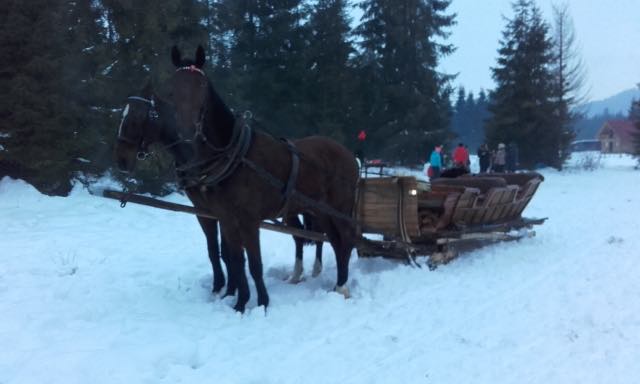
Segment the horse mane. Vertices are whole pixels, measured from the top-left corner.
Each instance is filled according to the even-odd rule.
[[[213,86],[211,81],[207,76],[208,92],[210,99],[210,103],[207,107],[211,107],[209,113],[208,117],[215,121],[218,126],[219,123],[219,132],[229,132],[229,137],[223,138],[226,143],[230,137],[235,125],[235,116],[228,106],[226,105]]]

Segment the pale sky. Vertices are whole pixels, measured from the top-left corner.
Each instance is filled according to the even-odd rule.
[[[577,41],[586,69],[586,78],[589,98],[593,100],[602,99],[627,89],[634,88],[640,81],[640,0],[564,0],[568,3],[570,13],[573,19]],[[512,18],[511,0],[453,0],[449,10],[457,14],[457,24],[451,29],[452,33],[448,41],[457,46],[457,51],[442,61],[440,68],[445,73],[459,73],[454,85],[461,85],[477,94],[481,88],[490,89],[494,87],[490,67],[496,65],[498,42],[506,24],[501,15]],[[563,0],[537,0],[547,22],[552,22],[552,4]]]

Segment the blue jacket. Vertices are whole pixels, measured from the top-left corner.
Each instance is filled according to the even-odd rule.
[[[431,154],[430,159],[430,163],[432,167],[441,168],[442,164],[441,158],[441,154],[438,152],[434,150]]]

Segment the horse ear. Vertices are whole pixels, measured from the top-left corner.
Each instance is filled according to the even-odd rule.
[[[171,53],[172,61],[174,65],[174,66],[179,67],[181,66],[181,54],[178,48],[174,45],[172,48]]]
[[[197,68],[202,68],[204,64],[206,59],[204,49],[201,44],[199,45],[196,51],[196,57],[195,64]]]

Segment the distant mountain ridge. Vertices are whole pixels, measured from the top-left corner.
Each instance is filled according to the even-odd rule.
[[[609,114],[613,115],[621,113],[627,116],[632,100],[636,99],[640,99],[640,88],[633,88],[621,92],[602,100],[599,100],[586,103],[579,107],[579,110],[584,111],[588,117],[592,117],[598,115],[604,114],[607,110]]]

